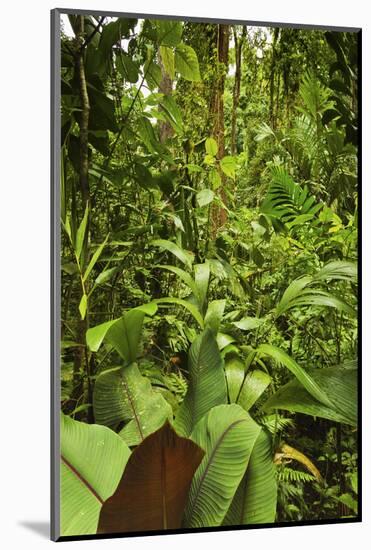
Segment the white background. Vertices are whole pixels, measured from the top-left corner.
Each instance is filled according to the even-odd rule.
[[[371,538],[370,519],[370,387],[367,314],[367,307],[370,303],[368,247],[371,238],[368,208],[371,204],[369,187],[370,127],[370,21],[365,0],[313,0],[306,2],[284,0],[236,1],[188,0],[184,3],[164,0],[127,2],[115,0],[84,0],[55,3],[48,0],[27,1],[17,0],[3,5],[0,22],[1,81],[0,86],[0,136],[1,142],[0,187],[0,294],[0,399],[1,415],[0,438],[0,545],[7,549],[19,548],[36,549],[54,545],[48,539],[49,501],[49,190],[50,183],[49,168],[49,69],[50,33],[49,10],[56,7],[112,10],[222,18],[363,27],[364,86],[364,125],[363,158],[364,164],[363,185],[364,341],[363,382],[364,418],[364,524],[303,527],[237,532],[99,541],[70,542],[68,548],[126,547],[132,549],[166,549],[175,544],[181,549],[191,546],[198,548],[207,545],[226,547],[290,548],[298,545],[300,550],[329,547],[337,550],[366,547],[367,537]]]

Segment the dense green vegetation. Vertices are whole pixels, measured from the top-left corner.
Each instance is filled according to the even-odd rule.
[[[332,519],[357,516],[357,33],[350,33],[145,20],[68,16],[73,33],[62,28],[61,283],[62,534],[67,535]]]

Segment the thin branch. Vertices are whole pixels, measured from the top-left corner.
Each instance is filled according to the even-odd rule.
[[[101,27],[105,18],[105,16],[102,16],[98,22],[96,26],[92,32],[85,40],[82,45],[80,49],[80,51],[83,51],[88,45],[92,40],[96,34],[99,30],[99,27]]]

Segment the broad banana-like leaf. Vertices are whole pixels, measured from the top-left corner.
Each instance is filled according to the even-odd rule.
[[[107,340],[115,349],[124,360],[129,364],[133,362],[137,359],[142,332],[142,328],[145,312],[134,309],[124,314],[117,322],[113,324],[105,336]]]
[[[213,301],[209,302],[204,321],[205,323],[205,327],[209,327],[213,331],[215,335],[218,333],[223,316],[226,303],[226,300],[215,300]]]
[[[260,397],[271,382],[271,378],[268,374],[263,371],[257,369],[248,372],[243,382],[243,384],[238,396],[237,403],[243,408],[248,412]]]
[[[183,522],[185,527],[205,527],[221,525],[247,467],[251,453],[261,429],[243,409],[236,404],[215,406],[201,419],[192,432],[191,437],[200,447],[204,449],[206,454],[193,479],[190,490]]]
[[[230,403],[236,403],[245,377],[245,366],[243,362],[237,356],[233,356],[225,361],[225,373],[227,382],[228,392],[228,398]]]
[[[96,534],[99,516],[102,505],[115,491],[130,455],[130,449],[120,437],[107,427],[82,423],[61,414],[61,536]]]
[[[115,493],[105,502],[100,513],[98,533],[107,533],[175,529],[180,528],[183,513],[192,478],[204,455],[204,451],[191,440],[178,436],[168,422],[161,428],[147,437],[132,453]]]
[[[275,468],[272,457],[270,437],[266,431],[262,430],[259,435],[252,451],[247,469],[234,497],[227,514],[222,525],[241,525],[265,523],[273,523],[275,520],[277,500],[277,485],[275,473]]]
[[[278,390],[264,405],[263,410],[282,409],[327,419],[351,425],[357,425],[357,370],[350,368],[330,367],[322,369],[311,369],[310,374],[311,378],[331,397],[331,405],[328,406],[315,399],[297,380],[293,380]]]
[[[257,351],[269,356],[279,363],[283,365],[290,370],[306,390],[316,399],[328,407],[332,407],[331,401],[327,394],[308,372],[298,365],[295,360],[278,347],[268,344],[262,344],[257,350]]]
[[[99,348],[105,339],[112,345],[123,359],[128,363],[135,361],[137,357],[142,332],[142,328],[145,312],[137,307],[123,314],[121,318],[103,323],[88,330],[86,336],[87,344],[90,350],[96,352]]]
[[[232,336],[226,333],[220,332],[218,332],[216,336],[216,340],[218,345],[219,350],[223,350],[224,349],[228,346],[236,342],[236,339],[232,337]]]
[[[168,419],[172,418],[172,411],[171,407],[160,393],[154,391],[149,380],[140,373],[137,365],[133,363],[127,367],[120,367],[107,370],[100,374],[96,380],[93,399],[94,412],[97,423],[113,427],[122,422],[127,423],[119,434],[129,446],[138,445],[145,437],[159,428]]]
[[[227,391],[222,359],[214,336],[210,329],[207,329],[195,339],[190,348],[188,356],[189,372],[189,383],[186,395],[183,402],[180,407],[175,420],[175,426],[181,435],[189,435],[196,424],[211,408],[227,402]]]
[[[210,275],[210,265],[206,262],[202,264],[197,264],[194,266],[195,282],[197,290],[197,294],[196,297],[198,301],[200,311],[203,316],[205,314]]]

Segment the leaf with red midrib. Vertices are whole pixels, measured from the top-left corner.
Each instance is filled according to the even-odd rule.
[[[204,452],[199,446],[189,439],[178,436],[167,421],[162,428],[148,436],[133,452],[128,462],[120,482],[115,492],[103,505],[100,515],[98,526],[98,533],[105,533],[176,529],[180,527],[190,485],[194,474],[204,456]]]

